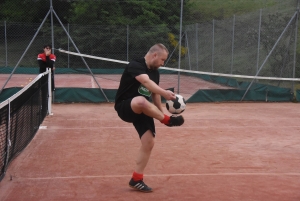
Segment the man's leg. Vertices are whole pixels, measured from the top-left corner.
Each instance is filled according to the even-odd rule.
[[[135,171],[132,176],[132,178],[129,183],[129,186],[137,190],[145,192],[152,192],[152,189],[146,185],[143,181],[143,176],[144,170],[149,160],[152,150],[154,146],[154,137],[152,133],[152,131],[148,130],[142,135],[141,140],[141,146],[139,150],[136,162],[136,166]]]
[[[131,107],[134,113],[139,114],[143,113],[148,116],[149,116],[158,120],[162,123],[168,126],[181,126],[184,122],[184,120],[182,116],[181,115],[177,116],[171,116],[166,115],[161,111],[153,104],[151,103],[145,98],[141,96],[139,96],[134,98],[133,98],[131,102]]]
[[[140,173],[138,174],[143,174],[145,168],[149,160],[151,153],[152,150],[154,146],[154,137],[152,133],[152,131],[148,130],[145,133],[141,138],[141,146],[139,150],[138,155],[136,162],[136,165],[135,172]]]
[[[161,111],[153,104],[148,101],[148,100],[141,96],[139,96],[134,98],[133,98],[131,102],[131,107],[134,112],[138,114],[144,113],[146,115],[154,118],[160,121],[162,121],[164,118],[165,117],[162,111]]]

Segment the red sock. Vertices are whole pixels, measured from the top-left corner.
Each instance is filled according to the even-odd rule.
[[[165,124],[169,124],[168,123],[170,119],[170,116],[164,115],[164,119],[160,121],[162,122],[161,123]]]
[[[134,181],[138,181],[143,179],[143,174],[138,174],[140,173],[133,172],[133,173],[132,177]]]

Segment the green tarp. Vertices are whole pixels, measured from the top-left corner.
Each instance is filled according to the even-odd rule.
[[[90,103],[107,102],[106,99],[102,93],[99,88],[57,88],[55,91],[54,102],[59,103],[73,103],[71,102],[80,103]],[[110,102],[114,102],[115,95],[117,90],[113,89],[103,89],[103,91]]]
[[[23,88],[21,87],[11,87],[13,88],[9,88],[3,89],[0,95],[0,103],[6,100],[15,94]]]
[[[297,102],[300,102],[300,90],[297,90],[296,93],[296,98]]]
[[[241,101],[242,98],[246,90],[226,89],[213,89],[211,90],[199,90],[187,100],[188,103],[197,102],[218,102],[237,101]],[[243,101],[257,101],[278,102],[288,102],[292,100],[293,96],[289,91],[272,90],[272,91],[253,90],[249,90],[245,97],[244,97]]]

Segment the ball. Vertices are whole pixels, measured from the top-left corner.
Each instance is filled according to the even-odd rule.
[[[182,95],[176,94],[176,99],[174,100],[167,100],[166,103],[166,107],[169,112],[173,114],[178,114],[182,113],[185,110],[186,106],[186,102]]]

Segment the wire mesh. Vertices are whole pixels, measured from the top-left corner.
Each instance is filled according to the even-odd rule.
[[[258,76],[295,78],[300,77],[299,68],[295,67],[295,59],[296,32],[297,26],[295,18],[289,26],[287,26],[296,11],[298,0],[289,0],[285,1],[260,1],[258,7],[250,12],[242,12],[235,4],[231,6],[237,14],[228,17],[222,10],[215,18],[207,20],[196,16],[190,19],[191,13],[184,13],[183,19],[181,57],[180,68],[188,70],[239,75],[254,76],[261,69]],[[156,13],[155,18],[165,20],[164,23],[147,23],[120,25],[109,25],[93,23],[88,25],[89,14],[84,20],[84,24],[66,23],[68,17],[65,9],[58,7],[53,8],[59,15],[59,19],[54,18],[54,52],[57,57],[55,74],[80,74],[90,76],[90,72],[81,57],[61,53],[56,49],[60,48],[77,52],[70,39],[73,40],[80,52],[85,54],[127,61],[143,56],[152,45],[159,42],[165,44],[171,53],[166,65],[172,68],[178,68],[179,49],[178,45],[179,35],[180,4],[176,2],[178,13]],[[5,21],[1,25],[0,44],[0,66],[1,73],[10,73],[35,33],[40,24]],[[38,68],[36,57],[42,50],[44,44],[51,43],[52,37],[51,22],[48,18],[17,68],[16,73],[24,73],[38,74]],[[90,69],[95,73],[96,77],[117,81],[119,80],[108,74],[119,72],[125,65],[94,59],[84,58]],[[119,1],[108,2],[115,6],[125,6],[130,2],[124,1],[122,5]],[[280,82],[280,86],[289,87],[293,85]],[[60,19],[64,22],[63,27],[59,24]],[[272,52],[271,51],[278,39],[278,43]],[[269,81],[263,81],[267,84],[275,84]],[[208,1],[203,4],[209,4],[212,2]],[[137,12],[136,17],[141,17]],[[60,88],[59,83],[56,87]],[[70,37],[66,33],[66,29]]]

